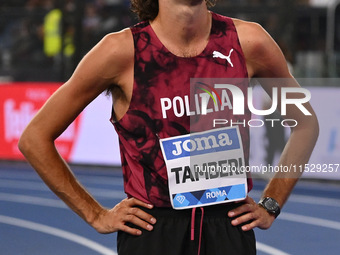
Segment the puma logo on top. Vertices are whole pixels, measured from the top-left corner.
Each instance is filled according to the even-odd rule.
[[[232,53],[234,50],[235,49],[231,49],[229,53],[229,56],[226,56],[221,53],[217,51],[214,51],[213,54],[213,58],[219,58],[227,60],[227,62],[231,65],[229,66],[234,67],[232,61],[231,63],[231,58],[230,58]]]

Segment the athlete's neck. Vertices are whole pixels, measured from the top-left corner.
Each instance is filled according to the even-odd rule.
[[[158,15],[154,20],[150,22],[152,27],[163,44],[171,51],[177,55],[186,55],[187,52],[190,55],[194,55],[199,53],[203,50],[207,43],[209,38],[211,27],[211,15],[207,8],[206,4],[204,0],[159,0],[159,11]]]

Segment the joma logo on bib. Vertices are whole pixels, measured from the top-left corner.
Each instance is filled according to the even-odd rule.
[[[211,135],[207,137],[199,137],[192,139],[185,140],[184,142],[180,141],[173,142],[173,146],[174,145],[176,149],[172,151],[172,152],[174,156],[178,156],[182,154],[183,150],[187,152],[190,152],[206,150],[214,148],[217,148],[221,146],[223,147],[232,145],[232,140],[230,140],[229,135],[226,133],[221,133],[216,136],[212,135]]]
[[[173,138],[166,139],[163,143],[165,155],[167,160],[197,155],[199,155],[221,151],[237,149],[240,148],[239,140],[238,139],[236,129],[231,129],[227,130],[218,130],[212,131],[206,134],[194,134]]]

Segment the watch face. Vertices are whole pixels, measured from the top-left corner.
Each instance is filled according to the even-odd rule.
[[[267,199],[267,201],[265,201],[265,207],[270,211],[275,211],[277,210],[278,206],[277,202],[272,199]]]
[[[268,197],[267,197],[263,199],[258,203],[262,206],[270,213],[274,214],[276,218],[280,213],[280,207],[278,203],[275,199]]]

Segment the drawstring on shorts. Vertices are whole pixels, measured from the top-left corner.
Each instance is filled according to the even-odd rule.
[[[204,208],[200,207],[201,211],[200,227],[199,230],[199,238],[198,251],[198,255],[200,255],[201,244],[202,234],[203,222],[204,212]],[[192,209],[191,222],[191,241],[194,241],[195,233],[195,224],[196,208],[194,208]]]

